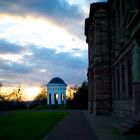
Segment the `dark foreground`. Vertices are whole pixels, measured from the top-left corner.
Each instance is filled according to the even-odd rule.
[[[66,116],[63,121],[61,121],[47,136],[43,139],[46,140],[97,140],[97,138],[93,132],[85,116],[82,111],[70,111],[69,115]]]

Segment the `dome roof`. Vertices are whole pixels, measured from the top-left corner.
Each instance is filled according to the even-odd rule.
[[[56,77],[52,79],[51,79],[49,83],[47,84],[65,84],[66,86],[66,84],[61,78],[57,77]]]

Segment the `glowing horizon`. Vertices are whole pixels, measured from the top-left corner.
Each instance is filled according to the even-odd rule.
[[[0,95],[7,95],[11,94],[15,89],[17,91],[19,87],[20,89],[21,94],[22,92],[22,101],[33,101],[36,96],[40,93],[41,89],[41,87],[39,86],[2,86],[0,89]],[[69,85],[66,91],[66,94],[68,99],[73,99],[74,97],[74,93],[75,95],[76,90],[72,89],[71,90]]]

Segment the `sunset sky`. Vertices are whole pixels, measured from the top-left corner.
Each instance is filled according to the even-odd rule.
[[[90,3],[94,2],[94,0],[0,0],[0,82],[4,84],[17,84],[38,85],[48,83],[50,79],[57,76],[61,78],[68,84],[75,84],[80,85],[86,78],[88,58],[87,57],[87,44],[85,43],[84,28],[84,21],[87,16],[88,18]]]

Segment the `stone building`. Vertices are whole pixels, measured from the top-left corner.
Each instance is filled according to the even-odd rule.
[[[67,85],[66,84],[61,78],[57,77],[56,77],[52,79],[51,79],[49,83],[47,85],[48,96],[47,99],[48,101],[46,102],[50,105],[65,104],[66,104],[66,89]]]
[[[140,114],[140,0],[109,0],[105,3],[91,3],[90,8],[89,17],[85,21],[85,29],[86,41],[88,44],[88,52],[89,56],[88,60],[89,62],[88,66],[88,70],[89,94],[89,111],[98,114],[107,114],[111,112],[115,113],[121,116],[135,116]]]

